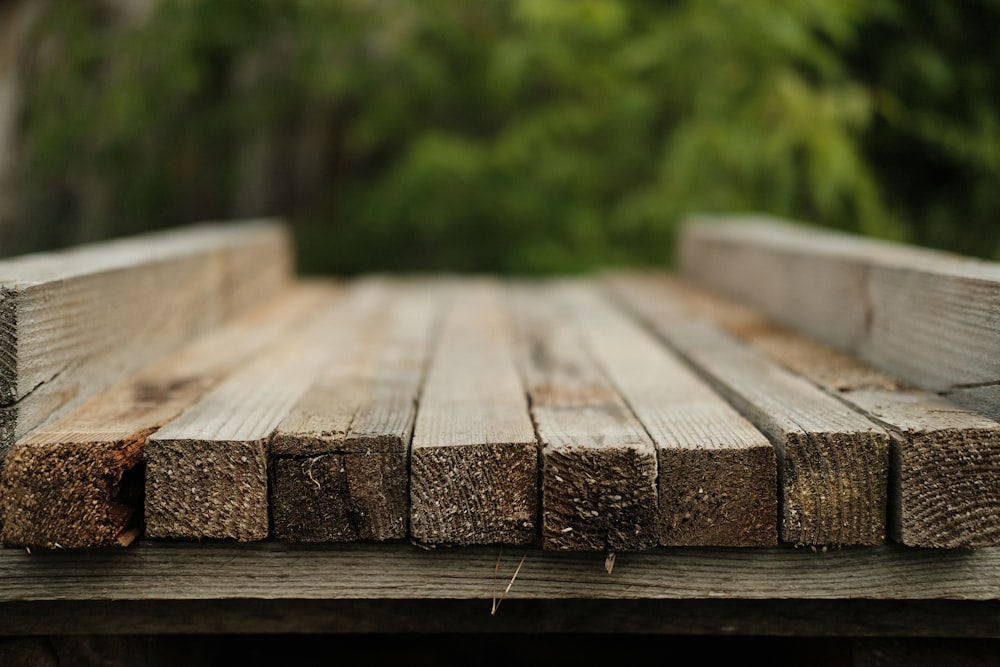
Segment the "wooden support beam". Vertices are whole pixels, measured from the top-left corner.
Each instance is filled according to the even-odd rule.
[[[366,309],[345,314],[344,325],[331,333],[328,344],[332,353],[320,377],[279,425],[271,442],[271,491],[272,529],[275,538],[291,542],[340,541],[403,539],[409,535],[409,450],[417,403],[440,313],[443,294],[429,281],[396,281],[380,283],[380,295],[359,305]]]
[[[535,541],[538,533],[538,450],[525,394],[515,365],[511,326],[503,304],[501,286],[490,279],[474,279],[455,284],[444,324],[432,358],[417,417],[411,451],[411,539],[424,545],[525,544]]]
[[[324,305],[296,331],[269,347],[148,438],[145,450],[146,469],[145,534],[152,538],[260,540],[269,536],[267,462],[269,442],[273,432],[312,383],[329,356],[327,341],[332,330],[343,325],[344,314],[350,312],[355,301],[369,297],[368,292],[349,287],[343,298]]]
[[[32,429],[60,416],[92,396],[273,295],[290,284],[293,260],[290,234],[278,221],[265,220],[230,224],[207,224],[75,247],[67,250],[23,256],[0,262],[0,461],[9,446]]]
[[[881,543],[886,537],[887,490],[889,455],[889,436],[882,428],[803,378],[785,369],[760,351],[747,346],[711,322],[692,320],[681,303],[662,290],[648,290],[648,284],[613,282],[617,297],[645,322],[723,396],[772,440],[779,463],[780,505],[779,540],[813,546],[870,545]]]
[[[963,548],[1000,546],[1000,423],[930,392],[915,388],[866,364],[858,358],[780,326],[756,311],[687,283],[659,275],[655,283],[689,309],[688,317],[708,318],[794,372],[801,375],[884,427],[890,436],[889,537],[912,547]]]
[[[597,551],[612,552],[647,549],[658,544],[657,450],[646,431],[599,368],[583,345],[583,335],[564,293],[570,287],[535,284],[509,289],[519,333],[519,358],[541,446],[542,545],[549,550]]]
[[[682,277],[760,308],[776,321],[857,356],[876,367],[915,386],[948,396],[954,401],[1000,421],[1000,264],[934,250],[819,229],[759,216],[728,216],[692,219],[681,231],[679,260]]]
[[[575,316],[584,342],[651,436],[658,454],[659,543],[666,546],[771,546],[777,543],[778,512],[776,455],[770,441],[649,332],[608,302],[592,282],[573,293]]]

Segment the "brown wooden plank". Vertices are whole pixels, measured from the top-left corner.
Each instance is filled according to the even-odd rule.
[[[535,284],[508,288],[518,327],[519,358],[541,446],[542,545],[549,550],[599,551],[610,552],[647,549],[658,543],[657,451],[648,434],[583,346],[583,334],[570,304],[572,286],[563,283]]]
[[[964,548],[1000,545],[1000,424],[934,394],[913,387],[866,364],[858,358],[773,323],[758,312],[681,281],[661,275],[653,280],[690,309],[692,315],[711,318],[732,334],[767,353],[774,360],[815,383],[883,426],[891,436],[889,535],[893,539],[914,547]]]
[[[259,540],[269,536],[269,516],[266,466],[269,442],[274,431],[311,384],[329,355],[328,338],[360,300],[370,298],[370,292],[355,285],[346,288],[344,297],[322,306],[299,329],[260,353],[147,439],[145,451],[146,470],[145,491],[145,534],[153,538]]]
[[[0,262],[0,406],[0,459],[12,442],[32,429],[63,414],[100,391],[287,287],[291,281],[292,250],[289,232],[277,221],[266,220],[229,224],[206,224],[20,257]]]
[[[1000,382],[1000,264],[947,253],[792,224],[770,218],[747,216],[695,219],[681,231],[680,272],[691,281],[755,305],[778,322],[856,355],[878,368],[922,389],[951,394],[952,400],[1000,420],[1000,393],[993,390]],[[986,387],[991,391],[964,391]]]
[[[777,543],[778,512],[776,455],[770,441],[651,334],[600,296],[592,283],[573,294],[576,317],[585,342],[650,435],[658,450],[659,542],[665,546],[770,546]]]
[[[332,353],[322,374],[277,428],[271,443],[271,500],[273,536],[291,542],[401,539],[407,537],[409,524],[409,448],[418,399],[439,315],[442,293],[425,280],[382,282],[380,298],[367,301],[368,311],[351,313],[328,341]]]
[[[498,283],[485,278],[465,280],[456,286],[429,369],[416,420],[411,451],[410,499],[412,540],[426,545],[521,544],[535,541],[538,531],[538,450],[523,388],[513,358],[511,326],[503,306],[501,289]]]
[[[288,291],[99,395],[59,419],[30,433],[13,446],[0,476],[0,540],[7,545],[46,548],[77,548],[126,545],[142,530],[143,452],[147,436],[177,415],[254,354],[293,331],[316,307],[332,299],[337,290],[333,283],[308,282],[289,287]]]
[[[876,545],[886,538],[886,527],[889,436],[882,428],[806,380],[786,369],[758,350],[746,346],[714,324],[690,318],[690,313],[664,290],[652,290],[644,283],[612,281],[618,297],[733,405],[772,440],[779,460],[780,510],[779,539],[802,545]]]
[[[28,601],[223,600],[421,600],[472,599],[485,601],[484,614],[489,614],[489,602],[503,591],[523,557],[524,561],[499,611],[514,600],[706,600],[762,600],[772,604],[781,599],[813,600],[964,601],[1000,602],[1000,549],[951,550],[917,549],[890,543],[877,546],[821,550],[782,545],[771,548],[664,548],[618,553],[613,573],[607,573],[605,553],[548,551],[536,546],[514,548],[491,546],[425,549],[400,541],[323,544],[289,544],[271,540],[247,544],[169,540],[139,540],[127,549],[40,552],[0,548],[0,602]]]

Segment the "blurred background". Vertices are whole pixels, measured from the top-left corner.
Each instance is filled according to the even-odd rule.
[[[386,0],[3,0],[0,4],[0,255],[7,256],[205,220],[282,216],[296,233],[300,272],[347,274],[371,270],[464,270],[537,273],[581,271],[601,266],[671,265],[676,227],[691,212],[763,211],[810,223],[1000,259],[1000,45],[1000,0],[855,0],[519,0],[390,2]]]

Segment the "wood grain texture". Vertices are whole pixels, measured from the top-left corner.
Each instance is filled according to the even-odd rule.
[[[237,224],[208,224],[77,247],[69,250],[25,256],[0,262],[0,404],[4,405],[0,425],[0,458],[15,438],[77,406],[92,395],[218,326],[221,322],[270,297],[291,282],[291,237],[278,221],[253,221]]]
[[[616,292],[620,298],[737,409],[768,436],[775,446],[779,464],[780,504],[779,539],[798,544],[821,545],[875,545],[885,540],[889,451],[888,435],[883,429],[805,379],[787,370],[763,353],[747,346],[709,321],[692,320],[682,305],[663,291],[644,289],[642,283]]]
[[[771,358],[829,392],[885,428],[890,435],[889,535],[893,539],[913,547],[966,548],[1000,545],[1000,424],[932,393],[918,389],[881,372],[853,356],[768,321],[762,314],[686,283],[660,275],[656,283],[690,309],[690,316],[708,317],[732,334],[768,354]]]
[[[594,284],[581,285],[572,296],[575,317],[586,344],[652,438],[658,451],[659,544],[666,546],[770,546],[777,543],[777,467],[775,451],[768,439],[645,329],[605,300]]]
[[[1000,549],[926,550],[891,544],[823,550],[780,545],[772,548],[664,548],[618,553],[614,570],[608,574],[603,553],[546,551],[539,546],[512,548],[489,546],[423,549],[406,542],[367,542],[324,544],[288,544],[270,540],[252,543],[139,540],[127,549],[25,553],[24,549],[0,549],[0,602],[34,601],[215,600],[491,600],[503,590],[523,557],[524,562],[504,602],[536,599],[601,600],[780,600],[999,601],[1000,597]]]
[[[518,327],[519,360],[531,405],[531,410],[542,448],[542,517],[541,536],[544,549],[615,552],[651,548],[658,543],[657,457],[654,443],[611,383],[605,377],[583,345],[583,335],[568,301],[573,286],[556,283],[511,287],[509,292]]]
[[[1000,404],[995,393],[967,394],[964,389],[1000,385],[1000,264],[938,251],[794,225],[768,218],[735,216],[716,219],[695,219],[683,228],[680,240],[681,275],[695,282],[756,305],[775,320],[856,355],[880,369],[920,388],[941,393],[954,392],[952,399],[995,419],[1000,418]]]
[[[421,399],[412,441],[410,487],[411,539],[424,545],[523,544],[535,541],[538,531],[538,448],[524,392],[514,359],[511,325],[503,304],[500,284],[488,279],[474,279],[455,284],[441,332],[435,347]]]
[[[340,324],[353,294],[320,307],[300,328],[260,353],[147,439],[145,451],[146,469],[145,492],[145,534],[154,538],[260,540],[269,536],[267,468],[268,445],[273,432],[310,385],[325,362],[328,352],[326,341],[331,330]]]
[[[319,306],[335,297],[336,286],[317,282],[299,284],[178,351],[127,380],[94,397],[57,420],[31,432],[12,446],[0,476],[0,540],[9,545],[44,548],[76,548],[127,545],[142,530],[143,454],[147,436],[172,419],[254,354],[291,332]]]
[[[272,530],[275,537],[288,541],[340,541],[402,539],[409,534],[409,448],[418,399],[437,326],[443,294],[428,281],[397,281],[379,283],[380,294],[364,303],[366,310],[348,312],[344,324],[328,338],[331,353],[324,371],[278,427],[271,442],[271,490]]]

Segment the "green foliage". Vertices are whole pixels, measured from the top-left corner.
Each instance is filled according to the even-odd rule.
[[[294,222],[305,272],[440,269],[522,272],[579,271],[610,264],[670,264],[676,225],[690,212],[759,210],[875,235],[971,249],[955,232],[954,216],[971,215],[966,236],[1000,249],[1000,233],[985,223],[998,212],[998,98],[991,64],[1000,61],[987,27],[1000,13],[995,4],[980,2],[971,20],[961,5],[832,2],[589,0],[389,3],[339,0],[162,0],[148,23],[122,27],[83,3],[61,4],[45,19],[25,123],[32,188],[27,194],[40,243],[56,245],[200,219],[278,213]],[[265,152],[266,179],[247,177],[255,146]],[[972,20],[980,21],[983,42],[967,46],[962,36]],[[934,188],[939,162],[960,172]],[[914,42],[905,37],[915,24],[925,32]]]

